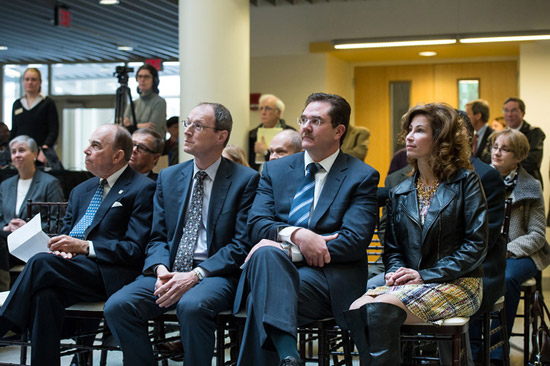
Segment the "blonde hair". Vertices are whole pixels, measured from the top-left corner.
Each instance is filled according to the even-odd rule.
[[[236,163],[240,164],[244,166],[249,167],[244,150],[240,147],[235,145],[230,144],[225,147],[223,151],[227,156],[229,160],[231,160]]]
[[[489,137],[491,147],[496,143],[497,138],[502,136],[505,140],[507,146],[514,154],[517,159],[521,161],[527,158],[530,149],[530,145],[528,140],[526,136],[521,132],[513,129],[504,129],[506,130],[497,131],[493,132]]]

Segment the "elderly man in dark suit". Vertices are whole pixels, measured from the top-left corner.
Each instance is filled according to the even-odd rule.
[[[184,123],[185,128],[184,149],[186,153],[193,155],[195,159],[162,170],[157,181],[157,188],[154,198],[154,214],[151,238],[142,275],[134,282],[126,286],[108,300],[105,306],[105,315],[113,333],[123,352],[125,365],[153,365],[153,354],[147,331],[147,321],[175,307],[180,323],[181,339],[183,344],[185,365],[201,366],[211,365],[214,349],[216,317],[219,312],[231,309],[242,263],[250,247],[248,242],[246,221],[248,212],[253,200],[259,178],[255,171],[223,158],[221,154],[229,138],[232,126],[232,119],[228,110],[220,104],[203,103],[193,109]]]
[[[0,336],[10,329],[31,329],[31,356],[33,365],[59,365],[59,344],[63,324],[65,307],[84,301],[103,301],[138,275],[144,259],[145,246],[148,241],[152,215],[153,181],[130,169],[128,163],[132,150],[131,135],[119,125],[102,125],[92,134],[89,146],[85,149],[87,169],[96,176],[74,188],[71,193],[61,235],[51,238],[48,244],[51,253],[40,253],[31,258],[18,278],[0,312]]]
[[[368,269],[366,249],[371,240],[377,217],[376,191],[379,179],[379,173],[364,163],[340,151],[340,145],[345,136],[351,110],[349,104],[340,96],[321,93],[316,93],[309,96],[299,121],[304,152],[265,163],[257,194],[249,215],[249,232],[251,243],[257,243],[247,258],[239,284],[234,311],[247,304],[247,319],[238,364],[243,365],[302,365],[296,346],[297,325],[328,317],[334,317],[339,325],[346,328],[343,312],[355,299],[364,293]]]

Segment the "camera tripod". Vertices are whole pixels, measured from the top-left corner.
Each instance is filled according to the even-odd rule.
[[[133,126],[126,126],[131,133],[137,129],[137,122],[136,118],[134,105],[131,94],[131,90],[128,86],[128,72],[133,72],[133,68],[129,68],[125,66],[118,66],[113,76],[117,76],[120,86],[116,89],[115,114],[115,119],[114,123],[123,125],[124,115],[126,107],[127,100],[131,101],[130,102],[130,108],[133,121]]]

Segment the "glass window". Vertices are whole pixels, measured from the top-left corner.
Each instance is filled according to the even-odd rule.
[[[474,100],[479,99],[479,95],[480,79],[458,79],[458,109],[465,110],[465,105],[469,102]]]
[[[116,68],[120,63],[83,63],[79,64],[52,64],[52,95],[88,95],[115,94],[118,84],[117,79],[113,74]]]
[[[12,107],[14,102],[22,96],[24,95],[24,91],[22,83],[23,74],[26,69],[31,67],[36,68],[40,71],[42,80],[41,89],[41,93],[44,95],[48,95],[48,67],[44,64],[38,64],[20,65],[8,64],[3,67],[4,74],[3,97],[3,114],[2,119],[11,130],[12,120]]]

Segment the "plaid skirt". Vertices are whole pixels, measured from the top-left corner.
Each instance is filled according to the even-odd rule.
[[[390,294],[396,297],[416,316],[426,322],[430,322],[435,323],[439,320],[455,317],[470,317],[479,309],[482,298],[482,278],[466,277],[446,283],[413,284],[409,285],[393,286],[384,286],[366,291],[366,295],[375,297],[382,294]]]

